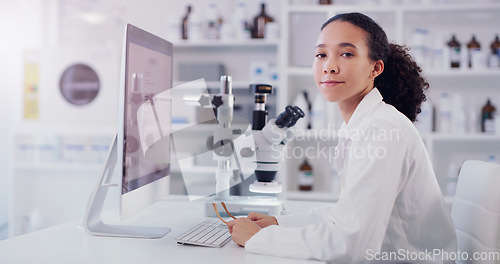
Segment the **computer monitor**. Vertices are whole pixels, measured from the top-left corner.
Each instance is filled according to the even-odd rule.
[[[124,83],[120,88],[119,104],[118,159],[121,164],[122,185],[121,212],[122,217],[127,217],[133,214],[167,195],[170,170],[171,93],[172,83],[172,61],[173,47],[171,43],[141,29],[128,24],[126,30],[124,53],[124,74],[121,79]]]
[[[117,167],[121,179],[120,183],[121,189],[121,217],[125,218],[132,215],[168,195],[170,168],[170,156],[172,65],[173,45],[167,41],[137,27],[127,24],[124,39],[121,63],[121,82],[119,94],[119,127],[109,152],[107,161],[96,189],[92,194],[84,221],[85,230],[94,235],[150,238],[158,238],[163,236],[171,230],[165,227],[118,226],[106,224],[102,221],[100,216],[106,196],[108,188],[113,186],[112,182],[113,170]]]

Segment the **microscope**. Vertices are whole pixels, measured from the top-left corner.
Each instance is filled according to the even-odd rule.
[[[287,106],[284,112],[274,119],[267,121],[268,113],[265,106],[267,95],[272,94],[272,86],[265,84],[250,84],[250,92],[255,93],[255,108],[253,112],[251,135],[247,133],[238,133],[232,128],[234,99],[232,92],[232,76],[221,76],[220,83],[220,93],[212,97],[211,102],[216,111],[216,117],[218,125],[214,132],[213,138],[210,136],[206,146],[213,151],[213,157],[217,162],[215,197],[211,197],[205,204],[205,211],[207,216],[216,216],[215,212],[212,206],[212,202],[224,202],[230,214],[247,214],[253,211],[271,215],[279,215],[284,208],[282,201],[275,196],[231,196],[229,192],[231,179],[236,175],[243,181],[244,177],[242,167],[242,162],[248,159],[255,169],[254,173],[257,180],[249,186],[250,192],[276,194],[282,192],[282,187],[275,179],[286,144],[293,139],[293,133],[289,129],[301,118],[305,116],[303,111],[298,106]],[[232,161],[236,164],[237,170],[233,170]],[[225,215],[223,209],[220,214]]]

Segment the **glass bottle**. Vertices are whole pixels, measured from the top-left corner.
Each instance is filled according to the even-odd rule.
[[[449,48],[450,52],[449,51],[450,59],[450,67],[453,68],[458,68],[460,67],[461,53],[461,45],[456,38],[456,37],[453,33],[452,38],[447,44]]]
[[[496,35],[494,40],[491,44],[490,46],[491,50],[491,53],[489,57],[489,67],[500,67],[500,40],[498,35]]]
[[[182,19],[182,39],[188,39],[188,34],[189,20],[189,16],[192,10],[191,4],[187,6],[187,11],[185,15]]]
[[[500,40],[498,35],[496,35],[494,40],[491,44],[490,46],[492,54],[499,56],[500,54]]]
[[[327,5],[332,4],[332,1],[330,0],[319,0],[319,4],[322,5]]]
[[[477,65],[474,65],[473,61],[477,61],[473,58],[480,52],[481,46],[479,42],[476,39],[475,35],[473,35],[471,41],[467,44],[468,54],[468,67],[471,68],[474,66],[477,67]]]
[[[312,166],[308,163],[307,159],[304,159],[303,163],[300,165],[299,170],[299,190],[304,191],[311,191],[313,187],[313,180],[314,182],[313,175]]]
[[[243,2],[239,2],[235,10],[232,15],[232,22],[235,29],[235,38],[238,39],[247,39],[251,37],[251,28],[246,18],[246,4]]]
[[[219,26],[220,24],[217,15],[217,8],[215,4],[214,3],[210,3],[206,12],[205,18],[206,20],[205,39],[213,40],[219,38]]]
[[[264,38],[265,36],[265,27],[266,23],[270,22],[274,22],[273,18],[266,14],[265,9],[266,4],[265,3],[261,3],[261,9],[260,13],[256,16],[255,17],[253,21],[253,27],[252,38]]]
[[[494,117],[496,109],[495,108],[491,103],[490,99],[488,98],[486,105],[483,106],[481,115],[482,117],[482,121],[481,125],[482,129],[482,132],[486,132],[489,133],[494,132],[495,128]]]

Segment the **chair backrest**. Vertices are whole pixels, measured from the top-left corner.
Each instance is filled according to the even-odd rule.
[[[500,251],[500,165],[498,164],[474,160],[466,160],[462,166],[460,172],[455,197],[452,206],[452,218],[454,222],[457,235],[458,248],[459,252],[466,252],[469,258],[481,257],[481,260],[471,261],[473,260],[464,261],[461,263],[500,263],[499,259]]]

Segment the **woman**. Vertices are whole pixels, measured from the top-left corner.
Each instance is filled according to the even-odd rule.
[[[420,105],[426,99],[424,92],[429,85],[420,75],[421,70],[408,54],[404,47],[389,43],[383,29],[370,18],[360,13],[348,13],[334,16],[323,25],[315,49],[315,58],[313,64],[314,79],[321,94],[330,102],[337,102],[344,122],[339,132],[339,141],[335,155],[336,166],[341,180],[341,192],[338,202],[329,207],[312,210],[309,214],[300,215],[268,216],[251,212],[248,217],[229,222],[228,226],[234,241],[250,252],[280,256],[315,259],[340,263],[357,263],[368,260],[411,260],[421,263],[427,261],[441,262],[443,257],[435,254],[445,252],[456,252],[456,237],[454,227],[445,204],[424,145],[412,123],[420,111]]]

